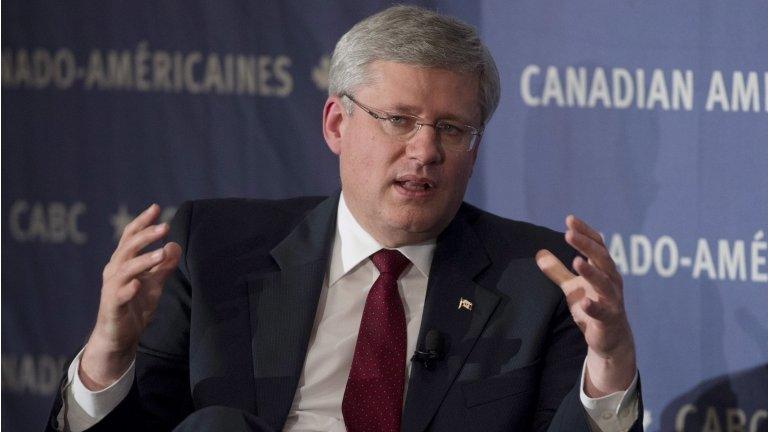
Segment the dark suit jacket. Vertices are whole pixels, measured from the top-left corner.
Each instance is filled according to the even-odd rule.
[[[136,362],[136,380],[129,396],[93,430],[139,430],[142,424],[153,430],[169,430],[193,411],[220,404],[254,414],[279,431],[287,418],[299,380],[334,237],[338,195],[328,199],[304,198],[276,201],[235,199],[188,202],[181,206],[172,225],[171,239],[181,244],[183,252],[178,271],[169,279],[153,319],[142,338]],[[444,334],[447,355],[430,371],[416,364],[412,369],[402,419],[402,431],[512,431],[535,430],[588,431],[587,417],[579,400],[578,381],[586,350],[584,339],[572,320],[561,291],[540,272],[533,258],[539,248],[547,248],[569,264],[576,253],[565,244],[562,234],[525,223],[505,220],[464,203],[451,223],[439,237],[431,269],[418,344],[432,328]],[[457,308],[460,297],[474,302],[472,311]],[[55,407],[49,426],[55,424]]]

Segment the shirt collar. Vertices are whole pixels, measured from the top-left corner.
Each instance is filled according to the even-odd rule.
[[[337,281],[368,258],[368,257],[384,247],[362,228],[349,210],[345,202],[343,190],[339,200],[337,215],[337,226],[329,274],[329,287]],[[429,277],[429,272],[437,240],[433,239],[425,242],[395,248],[409,259],[425,278]]]

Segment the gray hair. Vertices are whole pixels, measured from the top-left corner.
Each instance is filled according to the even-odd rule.
[[[329,96],[339,96],[352,92],[358,87],[372,82],[367,66],[377,60],[398,62],[418,66],[453,70],[463,73],[475,74],[479,79],[478,96],[483,125],[488,121],[498,105],[500,94],[499,76],[495,63],[487,48],[481,41],[474,28],[456,19],[414,6],[399,5],[386,9],[359,22],[340,38],[332,55],[329,73]],[[348,110],[352,109],[350,101],[344,100]]]

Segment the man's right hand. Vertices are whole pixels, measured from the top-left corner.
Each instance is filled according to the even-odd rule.
[[[181,248],[177,243],[169,242],[159,249],[141,254],[142,249],[165,236],[170,228],[165,223],[153,225],[160,213],[160,206],[153,204],[126,226],[118,245],[108,264],[104,268],[100,302],[97,321],[84,350],[78,374],[85,387],[93,391],[101,390],[111,385],[126,371],[135,357],[139,339],[155,311],[165,280],[177,266],[181,253]]]

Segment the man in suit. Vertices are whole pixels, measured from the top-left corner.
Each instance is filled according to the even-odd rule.
[[[546,229],[503,219],[462,203],[484,126],[499,102],[499,79],[493,60],[470,26],[417,7],[397,6],[361,21],[339,40],[331,62],[329,96],[323,111],[323,132],[329,148],[339,157],[342,191],[327,199],[305,198],[279,201],[217,200],[185,203],[171,225],[153,225],[160,211],[154,204],[129,225],[105,270],[97,323],[84,349],[71,364],[49,424],[50,429],[134,430],[140,427],[164,430],[241,430],[344,431],[640,430],[640,401],[632,335],[623,306],[622,281],[599,235],[583,221],[568,216],[566,237]],[[169,234],[170,241],[157,251],[142,253],[143,248]]]

